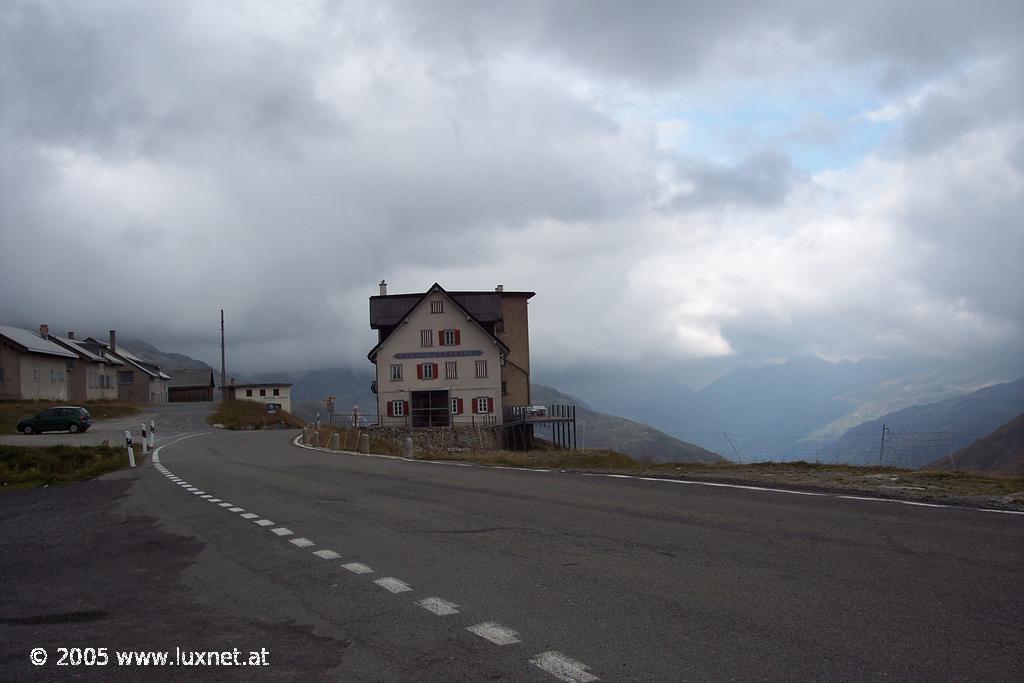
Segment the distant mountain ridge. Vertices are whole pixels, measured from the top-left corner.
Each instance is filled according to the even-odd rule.
[[[1024,415],[1023,413],[986,436],[946,457],[942,457],[928,464],[925,469],[953,470],[1020,475],[1024,475]]]

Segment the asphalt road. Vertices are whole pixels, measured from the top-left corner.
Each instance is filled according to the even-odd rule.
[[[0,605],[0,678],[91,676],[131,679],[181,675],[182,669],[59,669],[28,664],[30,647],[70,645],[205,650],[269,650],[267,668],[189,668],[188,678],[251,680],[593,680],[1024,680],[1024,516],[584,475],[453,466],[301,450],[289,444],[295,432],[215,432],[175,442],[161,450],[159,463],[64,489],[11,492],[0,495],[0,531],[8,548],[1,575],[7,589]],[[195,423],[180,413],[180,426]]]

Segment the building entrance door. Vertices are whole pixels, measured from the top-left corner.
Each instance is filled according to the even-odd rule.
[[[431,391],[411,391],[411,421],[413,427],[433,427],[448,426],[450,422],[449,391],[445,390],[435,390]]]

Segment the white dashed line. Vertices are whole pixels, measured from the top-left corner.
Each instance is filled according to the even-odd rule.
[[[238,507],[231,507],[227,509],[230,510],[228,511],[235,513],[244,512],[244,508]]]
[[[491,642],[502,646],[521,642],[518,637],[518,633],[513,630],[493,622],[487,622],[468,627],[467,630]]]
[[[229,502],[223,502],[218,504],[220,505],[218,506],[228,508],[233,506],[233,504]]]
[[[260,526],[266,527],[267,526],[271,526],[275,523],[271,521],[266,519],[262,519],[258,520],[255,520],[254,523]]]
[[[294,532],[287,528],[283,527],[281,527],[270,530],[274,533],[280,536],[285,536],[292,535]]]
[[[245,513],[240,515],[242,518],[247,519],[253,519],[257,517],[259,517],[259,515],[255,513]]]
[[[309,547],[315,545],[313,542],[306,538],[302,537],[298,538],[289,540],[293,544],[299,547]]]
[[[342,567],[353,573],[360,574],[373,573],[373,570],[365,564],[357,563],[349,563],[341,565]]]
[[[205,494],[200,496],[202,497],[200,498],[208,499],[214,497],[210,494]]]
[[[458,613],[457,609],[458,605],[438,597],[430,597],[416,603],[416,604],[433,613],[439,616],[444,616]]]
[[[312,553],[324,559],[336,559],[340,557],[340,555],[334,551],[327,549],[315,551]]]
[[[191,492],[193,493],[193,494],[198,496],[202,496],[205,492],[200,490],[195,490]]]
[[[529,660],[532,664],[567,683],[586,683],[600,679],[586,671],[589,667],[557,651],[548,651],[537,655]]]
[[[393,577],[385,577],[374,581],[375,584],[393,593],[400,593],[413,590],[409,585]]]
[[[216,498],[210,498],[209,497],[208,502],[215,503],[219,503],[223,500],[222,499]]]

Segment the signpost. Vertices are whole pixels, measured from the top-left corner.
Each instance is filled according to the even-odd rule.
[[[125,430],[125,437],[128,453],[130,465],[133,468],[137,466],[135,461],[132,442],[132,438],[130,430]]]

